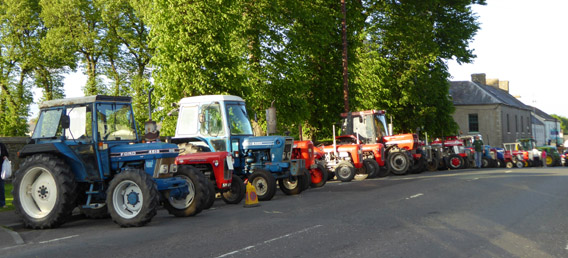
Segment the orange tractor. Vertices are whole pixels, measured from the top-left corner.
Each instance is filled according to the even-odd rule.
[[[342,113],[343,122],[342,129],[342,139],[349,140],[362,145],[363,156],[374,159],[379,166],[378,176],[385,176],[391,173],[397,175],[402,175],[408,172],[417,173],[424,171],[427,160],[427,154],[420,148],[417,134],[405,134],[391,135],[386,125],[385,111],[368,110],[365,111]]]
[[[324,186],[328,178],[328,173],[324,163],[321,161],[323,153],[317,150],[312,141],[307,141],[294,141],[292,153],[292,159],[303,159],[305,162],[305,168],[309,173],[309,177],[311,180],[306,181],[310,186],[315,188]],[[309,187],[305,185],[302,187],[306,188]]]

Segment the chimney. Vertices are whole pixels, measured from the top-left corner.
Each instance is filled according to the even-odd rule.
[[[499,84],[499,88],[507,92],[509,92],[509,81],[500,81]]]
[[[499,79],[486,79],[486,85],[491,86],[496,88],[500,88],[499,87],[500,82]]]
[[[486,74],[484,73],[479,73],[477,74],[473,74],[471,75],[472,79],[472,82],[481,83],[479,84],[485,85],[486,83]]]

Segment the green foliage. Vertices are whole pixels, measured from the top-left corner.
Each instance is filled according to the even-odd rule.
[[[561,128],[564,134],[568,134],[568,118],[564,117],[559,115],[551,114],[551,116],[559,120],[561,124]]]

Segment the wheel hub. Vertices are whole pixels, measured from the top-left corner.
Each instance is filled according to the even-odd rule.
[[[131,192],[127,194],[127,203],[130,205],[134,206],[139,203],[139,193],[135,192],[132,189]]]
[[[49,195],[49,192],[46,186],[42,185],[38,187],[38,197],[43,200],[44,200],[48,199]]]

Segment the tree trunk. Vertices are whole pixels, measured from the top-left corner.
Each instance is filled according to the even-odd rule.
[[[344,108],[345,112],[349,112],[349,96],[348,91],[349,93],[348,78],[348,57],[347,52],[348,48],[347,43],[346,20],[346,5],[345,0],[341,0],[342,21],[341,26],[342,24],[342,40],[343,52],[342,56],[343,70],[343,86]]]

